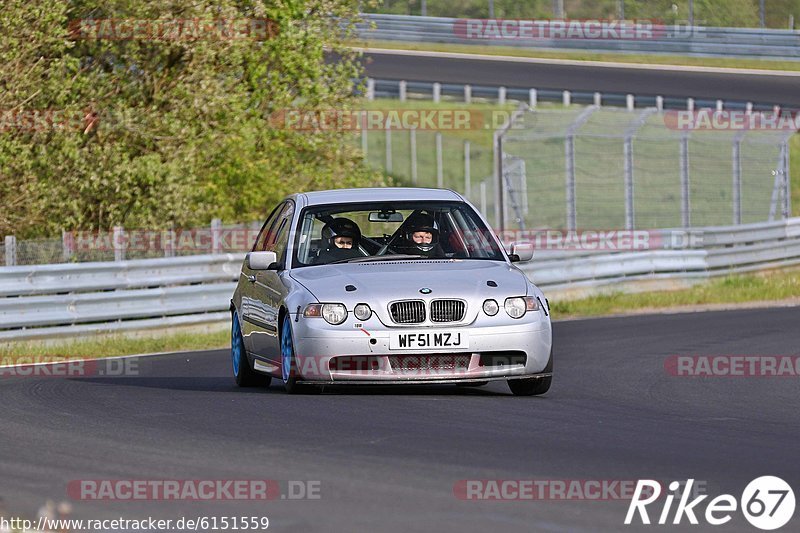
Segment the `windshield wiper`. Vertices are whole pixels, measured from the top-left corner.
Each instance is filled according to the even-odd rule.
[[[401,254],[390,254],[390,255],[358,257],[338,260],[326,264],[358,263],[365,262],[370,262],[388,260],[418,259],[425,257],[421,255]]]

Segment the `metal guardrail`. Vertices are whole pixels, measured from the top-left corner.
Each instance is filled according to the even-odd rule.
[[[228,317],[227,310],[244,254],[212,255],[100,263],[45,265],[0,269],[0,342],[79,334],[89,332],[172,327],[177,325],[219,323]],[[782,221],[734,226],[651,231],[654,247],[644,251],[601,252],[597,251],[538,250],[533,261],[522,265],[523,271],[551,297],[578,289],[595,289],[643,281],[695,281],[714,276],[800,264],[800,217]],[[671,249],[677,241],[687,244],[687,248]]]
[[[687,26],[666,26],[664,31],[656,31],[652,38],[635,39],[587,38],[578,39],[562,38],[490,38],[468,37],[464,35],[465,19],[403,15],[371,14],[361,14],[363,21],[357,25],[359,38],[367,40],[489,45],[547,49],[666,54],[729,57],[749,57],[796,60],[800,60],[800,32],[792,30]]]

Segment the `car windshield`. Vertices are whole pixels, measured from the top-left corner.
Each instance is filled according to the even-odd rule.
[[[351,262],[367,262],[406,259],[470,259],[506,261],[496,241],[482,220],[468,204],[461,202],[418,202],[377,202],[366,204],[345,204],[314,206],[305,209],[298,222],[292,264],[293,268],[324,264]]]

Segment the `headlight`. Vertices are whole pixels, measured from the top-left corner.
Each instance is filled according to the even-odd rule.
[[[369,319],[372,313],[371,309],[368,304],[360,303],[355,306],[354,310],[354,314],[356,318],[362,321],[365,321]]]
[[[499,310],[499,306],[497,302],[493,299],[486,299],[483,304],[483,310],[485,314],[489,316],[493,316],[497,314]]]
[[[327,303],[322,305],[322,316],[327,322],[333,325],[337,325],[343,323],[347,317],[347,309],[343,304],[335,303]]]
[[[529,296],[519,297],[506,298],[504,307],[507,313],[511,318],[518,319],[523,317],[527,311],[535,311],[539,309],[538,302],[535,297]]]

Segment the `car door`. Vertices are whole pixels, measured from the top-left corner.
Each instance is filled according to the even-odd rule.
[[[241,306],[240,313],[242,320],[241,324],[245,346],[248,352],[255,353],[257,343],[255,339],[268,333],[267,307],[261,300],[261,295],[255,284],[257,280],[257,271],[251,270],[245,260],[242,270],[239,287],[241,298]],[[261,251],[266,249],[267,242],[272,239],[272,228],[280,218],[286,206],[286,202],[281,202],[272,212],[262,227],[251,251]]]
[[[283,207],[280,214],[271,227],[267,237],[263,243],[263,251],[274,251],[277,257],[278,269],[253,271],[255,278],[253,284],[253,297],[260,304],[259,323],[255,327],[259,328],[260,334],[253,336],[253,353],[263,356],[276,362],[280,360],[280,352],[278,334],[278,321],[280,307],[288,292],[282,279],[282,275],[287,261],[286,255],[291,225],[295,208],[294,202],[288,200]]]

